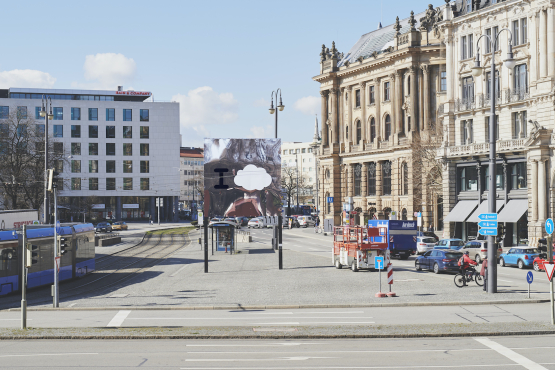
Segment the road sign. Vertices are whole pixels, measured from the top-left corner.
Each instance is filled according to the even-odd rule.
[[[484,228],[497,228],[498,226],[498,222],[496,221],[480,221],[478,224],[479,227]]]
[[[478,215],[478,217],[481,220],[491,220],[496,221],[498,215],[495,213],[485,213]]]
[[[59,234],[61,230],[61,225],[59,219],[56,223],[56,233],[58,233]]]
[[[421,212],[418,212],[417,215],[417,217],[422,217],[422,216]]]
[[[548,279],[550,281],[552,280],[554,269],[555,271],[555,264],[549,264],[545,263],[544,265],[546,273],[547,273]]]
[[[163,198],[156,198],[156,207],[163,207]]]
[[[528,284],[531,284],[533,281],[533,274],[530,270],[527,274],[527,276],[526,276]]]
[[[334,199],[333,197],[327,197],[327,203],[333,203]]]
[[[384,268],[384,257],[382,256],[376,256],[374,259],[375,265],[375,269],[376,269],[380,270]]]
[[[553,234],[554,228],[554,221],[550,218],[546,220],[545,227],[546,232],[550,235]]]
[[[482,228],[480,229],[479,230],[479,234],[482,235],[492,236],[496,236],[498,235],[497,230],[496,228]]]

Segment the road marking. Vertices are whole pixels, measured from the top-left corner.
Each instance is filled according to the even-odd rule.
[[[76,304],[77,303],[73,303],[67,306],[70,307],[70,308],[75,306]]]
[[[490,348],[494,350],[500,354],[504,356],[527,369],[533,370],[537,370],[542,369],[546,370],[546,368],[532,361],[526,357],[504,346],[485,337],[475,338],[474,339],[485,346]]]
[[[187,265],[182,266],[179,270],[178,270],[174,273],[170,275],[170,277],[174,277],[175,276],[187,267]]]
[[[513,281],[501,279],[497,279],[498,281],[511,282],[512,284]]]
[[[279,346],[288,346],[311,345],[320,345],[320,343],[302,343],[290,342],[292,343],[286,342],[288,343],[282,343],[260,344],[186,344],[185,347],[258,347]]]
[[[19,321],[22,319],[18,318],[16,319],[0,319],[0,321]],[[27,319],[27,321],[33,320],[31,319]]]
[[[49,353],[47,354],[29,354],[9,355],[0,355],[0,358],[13,357],[28,357],[47,356],[57,356],[78,355],[97,355],[100,353],[61,353],[57,354],[53,353]]]
[[[268,317],[261,318],[252,316],[254,317],[151,317],[139,317],[127,318],[127,320],[246,320],[250,319],[251,320],[272,319]],[[328,317],[318,316],[316,317],[287,317],[287,319],[325,319],[336,319],[339,317]],[[352,317],[350,318],[364,319],[368,319],[373,317],[363,316],[365,317]],[[274,319],[282,319],[282,317],[277,317]],[[119,311],[122,312],[131,312],[129,311]]]
[[[339,358],[337,357],[317,357],[299,356],[294,357],[272,358],[262,359],[258,358],[246,359],[185,359],[186,362],[241,362],[246,361],[244,362],[251,361],[305,361],[311,359],[322,359]]]
[[[108,324],[107,327],[119,327],[124,321],[131,312],[130,310],[121,310],[116,314]]]
[[[341,366],[325,367],[321,366],[315,367],[302,367],[296,366],[295,368],[299,370],[304,370],[335,369],[417,369],[424,368],[422,369],[435,368],[479,368],[513,366],[519,366],[515,364],[481,364],[479,365],[433,365],[413,366],[415,365],[407,366]],[[201,367],[187,367],[180,370],[233,370],[246,369],[243,367]],[[290,369],[290,367],[257,367],[257,370],[283,370]],[[205,361],[210,361],[207,358]],[[263,361],[261,358],[259,361]]]

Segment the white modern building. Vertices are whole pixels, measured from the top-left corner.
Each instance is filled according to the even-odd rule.
[[[181,189],[179,199],[186,209],[191,209],[202,200],[202,195],[200,189],[203,189],[204,165],[204,148],[184,147],[180,147],[180,170],[181,176],[180,185]]]
[[[313,142],[282,142],[282,168],[291,167],[298,171],[299,175],[299,179],[304,179],[305,190],[301,190],[299,193],[299,204],[306,204],[315,205],[316,179],[317,181],[316,166],[316,160],[315,153],[313,153]],[[291,203],[296,205],[296,199]]]
[[[180,188],[180,164],[179,160],[180,140],[179,104],[174,102],[151,102],[145,101],[151,96],[151,92],[125,91],[119,86],[117,91],[21,88],[0,89],[0,106],[4,109],[17,109],[35,118],[38,126],[45,124],[45,118],[40,116],[43,95],[51,99],[53,120],[49,121],[48,132],[55,142],[60,142],[68,159],[57,166],[64,184],[58,189],[58,204],[66,207],[70,212],[83,211],[84,205],[92,209],[92,219],[146,220],[152,215],[153,221],[157,219],[155,199],[162,196],[163,202],[160,215],[161,220],[172,220],[176,213]],[[94,198],[94,205],[88,204]]]

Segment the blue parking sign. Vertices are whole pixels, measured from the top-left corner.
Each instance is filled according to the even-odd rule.
[[[527,274],[527,280],[528,284],[531,284],[533,281],[533,274],[530,270]]]
[[[375,269],[376,269],[380,270],[384,268],[384,257],[382,256],[376,256],[374,260],[375,264]]]

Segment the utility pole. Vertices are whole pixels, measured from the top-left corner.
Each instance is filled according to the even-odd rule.
[[[21,329],[26,329],[27,327],[26,320],[27,322],[27,302],[26,298],[27,278],[27,265],[26,260],[27,256],[26,247],[27,240],[26,235],[26,226],[24,223],[23,227],[22,232],[21,262],[22,260],[22,280],[21,285],[22,283],[21,291],[22,289],[21,312]]]

